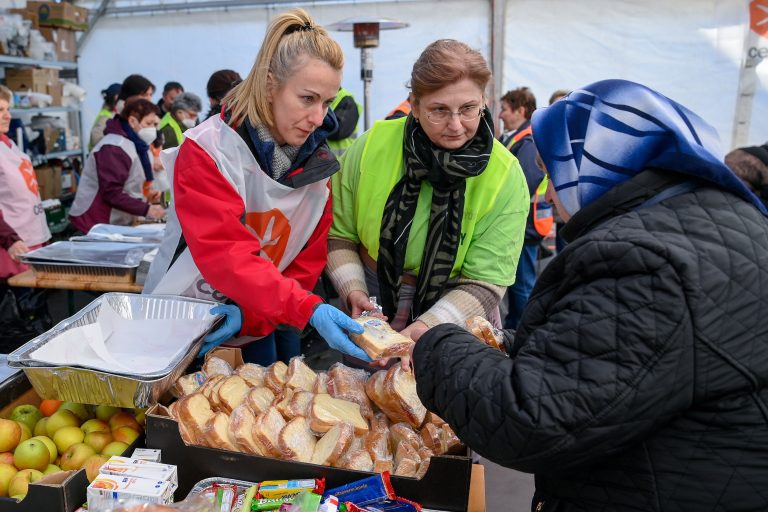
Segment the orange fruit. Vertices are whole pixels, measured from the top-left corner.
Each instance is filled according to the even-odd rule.
[[[39,409],[44,416],[48,417],[55,413],[59,408],[64,401],[50,399],[46,399],[41,401]]]

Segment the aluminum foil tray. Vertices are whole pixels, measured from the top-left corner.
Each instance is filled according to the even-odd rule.
[[[37,264],[101,267],[109,267],[129,269],[135,269],[139,264],[146,253],[156,248],[160,244],[127,244],[119,242],[96,242],[82,243],[66,241],[60,241],[29,252],[21,256],[20,260],[33,266]]]
[[[218,477],[212,477],[200,481],[195,484],[186,497],[188,499],[199,495],[206,489],[210,487],[214,484],[225,485],[237,485],[238,494],[244,493],[250,488],[257,483]]]
[[[166,227],[164,224],[148,224],[137,226],[126,226],[107,224],[96,224],[90,229],[86,235],[76,236],[70,237],[69,241],[92,241],[130,243],[161,243],[165,235]]]
[[[22,368],[35,390],[41,398],[120,407],[147,407],[154,403],[172,386],[194,359],[202,344],[202,336],[189,341],[189,349],[183,351],[160,372],[144,375],[114,374],[86,368],[42,364],[32,359],[30,354],[63,331],[95,322],[102,304],[106,301],[124,318],[137,319],[171,319],[198,318],[217,303],[198,299],[164,295],[145,295],[118,293],[105,293],[73,316],[60,322],[47,332],[31,340],[7,356],[10,367]],[[216,324],[213,319],[209,328]]]

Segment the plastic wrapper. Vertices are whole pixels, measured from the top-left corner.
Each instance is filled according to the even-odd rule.
[[[330,495],[336,496],[340,501],[356,503],[359,506],[363,506],[381,501],[395,498],[395,494],[390,479],[389,473],[382,473],[353,482],[342,486],[327,490],[325,494],[326,497]]]
[[[273,499],[288,496],[295,496],[302,492],[306,491],[320,495],[324,494],[325,486],[325,478],[319,479],[285,480],[264,481],[260,483],[256,494],[257,498],[262,498]]]
[[[395,467],[398,468],[400,464],[403,459],[409,459],[413,461],[417,466],[421,462],[421,458],[418,454],[417,450],[410,445],[406,443],[401,443],[397,448],[395,452],[394,459]]]
[[[420,504],[401,498],[396,498],[392,500],[383,500],[376,503],[361,507],[352,503],[345,503],[346,512],[421,512],[422,508]]]
[[[291,512],[317,512],[322,496],[312,492],[302,492],[292,500],[292,504],[285,504],[281,506],[280,511]]]
[[[383,385],[384,396],[396,403],[395,408],[401,412],[405,421],[415,428],[421,427],[427,412],[427,410],[421,402],[416,391],[416,382],[413,373],[404,371],[400,365],[394,365],[387,372]]]
[[[207,377],[201,372],[196,372],[194,373],[185,375],[179,378],[171,389],[172,394],[177,398],[190,394],[200,388],[204,383]]]
[[[285,383],[286,387],[291,388],[297,391],[301,390],[309,392],[313,392],[315,383],[317,378],[317,374],[305,364],[303,356],[292,357],[289,363],[288,370],[286,374],[286,379]]]
[[[365,385],[368,375],[364,370],[356,370],[339,363],[332,365],[328,373],[328,380],[327,387],[329,393],[332,397],[357,403],[360,407],[360,411],[363,417],[369,419],[373,417],[373,411],[372,404],[366,393]]]
[[[354,430],[353,426],[347,423],[339,423],[331,428],[316,444],[312,459],[312,463],[316,464],[327,465],[333,464],[340,458],[354,438]]]
[[[446,439],[444,436],[443,429],[438,427],[431,423],[426,423],[421,431],[421,438],[424,445],[434,453],[438,454],[442,454],[446,452],[448,448],[447,446]]]
[[[402,444],[407,444],[417,450],[422,444],[421,438],[419,436],[409,424],[402,422],[391,426],[389,431],[392,450],[396,451],[398,446]]]
[[[500,330],[495,329],[487,319],[479,316],[474,316],[465,321],[466,328],[476,337],[481,341],[492,348],[506,353],[503,342],[503,335]]]
[[[150,504],[133,499],[116,501],[110,498],[106,498],[89,502],[88,512],[219,512],[219,510],[211,499],[201,496],[195,496],[176,503],[167,505],[155,504]]]
[[[288,366],[281,361],[277,361],[268,367],[265,376],[265,385],[273,391],[273,393],[278,394],[283,390],[287,378]]]
[[[307,463],[311,462],[317,441],[309,426],[307,419],[303,417],[296,417],[287,424],[280,433],[278,437],[279,446],[282,456],[285,460],[289,460]]]
[[[401,334],[395,330],[384,320],[380,318],[362,316],[353,320],[362,326],[365,331],[361,334],[350,334],[350,338],[374,361],[386,358],[395,357],[402,357],[410,355],[414,345],[414,341],[410,338]]]
[[[381,461],[392,460],[392,455],[389,446],[389,437],[386,432],[376,431],[371,431],[365,438],[364,446],[374,462]]]
[[[203,365],[202,370],[205,375],[209,378],[216,375],[229,376],[233,374],[233,370],[230,364],[226,361],[218,357],[213,356],[208,358]]]
[[[313,392],[317,394],[322,393],[328,393],[327,382],[328,384],[328,376],[326,372],[318,372],[317,377],[314,388],[313,387]]]
[[[264,381],[266,374],[266,368],[257,364],[251,363],[246,363],[235,369],[235,373],[244,379],[248,384],[252,388],[264,386]]]
[[[276,398],[273,392],[265,386],[257,387],[250,390],[245,402],[255,415],[261,414],[267,411]]]

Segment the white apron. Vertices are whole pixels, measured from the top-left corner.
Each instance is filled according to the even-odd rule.
[[[0,207],[5,222],[12,227],[27,246],[39,245],[51,238],[40,196],[34,168],[28,156],[24,153],[12,142],[10,147],[0,140]]]
[[[196,127],[185,131],[185,137],[194,141],[212,158],[220,172],[235,189],[245,205],[247,227],[261,245],[260,257],[269,260],[281,272],[290,264],[305,246],[320,221],[329,195],[328,178],[296,189],[278,183],[266,175],[241,137],[218,116],[213,116]],[[179,295],[223,302],[228,298],[208,285],[197,267],[188,248],[170,265],[182,233],[173,202],[167,211],[168,219],[165,238],[150,268],[144,287],[144,293]],[[161,158],[172,183],[179,147],[163,151]]]
[[[117,146],[131,158],[131,165],[128,176],[123,186],[123,192],[134,198],[146,201],[143,192],[143,184],[145,180],[144,170],[134,144],[130,139],[114,133],[110,133],[103,137],[91,152],[85,164],[76,195],[69,213],[70,216],[76,217],[85,214],[91,206],[98,192],[99,186],[95,154],[105,145]],[[122,225],[132,225],[137,217],[129,213],[112,207],[110,211],[109,224]]]

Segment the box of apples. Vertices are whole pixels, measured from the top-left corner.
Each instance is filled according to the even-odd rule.
[[[111,456],[127,454],[143,433],[144,411],[123,409],[109,406],[97,406],[52,400],[41,400],[31,388],[0,410],[0,512],[30,510],[38,510],[70,512],[81,506],[86,500],[86,487],[99,473],[99,469]]]

